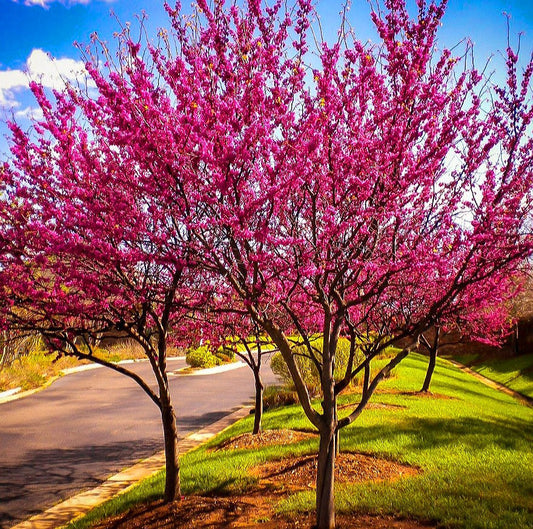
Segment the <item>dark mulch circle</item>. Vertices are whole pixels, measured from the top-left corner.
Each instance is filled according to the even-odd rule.
[[[312,438],[316,438],[317,434],[298,430],[281,429],[277,430],[267,430],[254,435],[250,433],[243,434],[228,440],[215,448],[218,450],[254,449],[277,444],[286,444],[295,443]]]
[[[335,480],[339,483],[354,483],[368,481],[393,480],[418,474],[419,470],[417,468],[385,459],[358,453],[340,453],[337,457],[335,463]],[[253,473],[261,479],[291,488],[314,489],[317,467],[317,455],[288,458],[279,461],[269,462],[253,469]]]

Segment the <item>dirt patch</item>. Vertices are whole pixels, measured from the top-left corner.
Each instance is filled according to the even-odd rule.
[[[454,397],[447,395],[436,393],[429,391],[424,392],[418,391],[404,392],[401,394],[408,396],[413,396],[425,398],[429,399],[444,400],[458,400]]]
[[[167,505],[158,502],[141,506],[121,516],[109,519],[97,525],[92,529],[242,529],[249,528],[276,529],[311,528],[314,522],[312,513],[306,513],[293,517],[286,517],[272,513],[272,502],[280,499],[262,492],[256,492],[246,496],[231,498],[219,498],[195,496],[184,498],[180,501]],[[365,529],[435,529],[435,525],[407,519],[399,519],[389,516],[351,515],[339,514],[336,518],[338,528]]]
[[[337,456],[335,464],[335,480],[339,483],[353,483],[369,481],[393,480],[418,474],[419,470],[413,467],[380,458],[358,453],[342,453]],[[316,455],[288,458],[279,461],[269,462],[253,469],[252,473],[257,476],[266,484],[281,486],[291,489],[314,489],[317,469],[317,459]]]
[[[453,400],[457,400],[456,397],[449,396],[444,394],[434,393],[430,391],[426,392],[416,391],[403,391],[392,389],[383,389],[378,391],[380,392],[378,393],[406,396],[434,399]]]
[[[255,435],[248,433],[229,439],[214,449],[216,450],[255,449],[277,444],[289,444],[312,438],[316,438],[318,434],[296,430],[281,429],[277,430],[267,430]]]
[[[371,402],[366,404],[365,409],[391,409],[389,410],[397,409],[395,410],[407,409],[407,407],[403,405],[389,404],[382,403],[376,402]],[[346,404],[338,406],[338,410],[345,409],[356,408],[357,403]]]

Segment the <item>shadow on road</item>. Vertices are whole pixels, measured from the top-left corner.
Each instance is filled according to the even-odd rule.
[[[27,458],[19,464],[0,466],[0,527],[4,529],[32,515],[37,513],[83,489],[89,489],[125,467],[162,449],[163,444],[162,440],[147,440],[133,443],[129,442],[116,443],[96,446],[86,446],[73,449],[36,450],[29,453]]]
[[[113,474],[163,449],[163,437],[162,432],[160,438],[92,445],[69,449],[30,450],[22,461],[12,465],[0,464],[0,528],[5,529],[33,515],[41,512],[54,504],[79,492],[96,486]],[[228,410],[224,410],[195,415],[178,415],[178,427],[180,438],[215,422],[227,414]]]

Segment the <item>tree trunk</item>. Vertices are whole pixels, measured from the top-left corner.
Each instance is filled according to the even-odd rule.
[[[362,388],[362,396],[365,397],[369,387],[370,383],[370,376],[371,372],[370,367],[370,363],[367,363],[364,368],[364,376]]]
[[[259,369],[254,369],[255,391],[255,403],[254,420],[253,435],[258,434],[261,430],[261,424],[263,412],[263,393],[264,387],[262,383]]]
[[[316,529],[335,529],[334,491],[334,475],[336,451],[336,440],[335,429],[326,427],[320,431],[320,439],[318,459],[316,496]]]
[[[178,439],[176,420],[175,414],[168,395],[162,401],[162,420],[164,433],[165,455],[166,478],[165,483],[164,500],[166,504],[177,500],[181,497],[180,477]]]
[[[433,373],[435,369],[437,356],[437,347],[432,347],[429,351],[429,362],[424,382],[420,392],[428,392],[430,385]]]

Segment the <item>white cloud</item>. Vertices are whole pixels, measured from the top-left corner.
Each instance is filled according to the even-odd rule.
[[[26,62],[26,66],[24,70],[8,70],[0,71],[0,107],[7,108],[16,108],[21,105],[16,99],[17,93],[29,87],[29,82],[33,80],[39,82],[47,88],[56,89],[60,90],[65,86],[65,82],[70,82],[83,81],[88,77],[83,62],[68,58],[54,59],[48,54],[40,49],[34,49],[31,53]]]
[[[17,111],[15,114],[15,117],[18,118],[33,120],[41,120],[43,117],[43,113],[40,107],[26,107],[25,109]]]
[[[15,99],[15,92],[28,84],[28,79],[26,74],[20,70],[9,70],[5,71],[0,71],[0,107],[12,107],[19,106],[18,102]]]
[[[42,7],[46,7],[49,2],[47,1],[49,0],[25,0],[24,4],[27,6],[29,6],[38,5]]]

